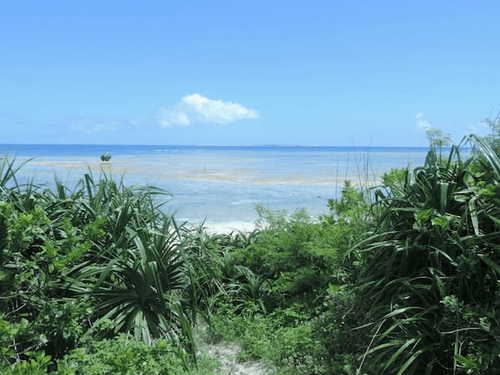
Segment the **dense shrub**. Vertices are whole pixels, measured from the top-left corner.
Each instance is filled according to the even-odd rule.
[[[213,340],[217,341],[223,339],[236,342],[241,346],[240,361],[259,359],[269,364],[270,368],[275,367],[278,374],[309,374],[324,373],[325,367],[325,358],[322,348],[315,335],[308,316],[304,315],[297,319],[299,315],[292,311],[278,311],[269,315],[262,312],[258,306],[250,304],[244,308],[236,311],[231,307],[227,306],[222,307],[212,321],[211,334]]]
[[[44,374],[216,374],[214,362],[197,357],[192,328],[201,316],[207,321],[212,340],[228,339],[242,345],[241,360],[261,359],[276,366],[278,374],[326,375],[433,374],[500,374],[500,165],[498,153],[498,123],[490,123],[492,135],[486,138],[468,137],[472,149],[453,147],[446,157],[444,134],[432,133],[432,148],[423,167],[391,170],[382,177],[382,185],[370,191],[359,190],[346,181],[340,199],[328,201],[329,214],[313,219],[303,210],[290,215],[258,208],[260,229],[248,234],[209,235],[201,228],[188,228],[163,213],[155,197],[165,193],[157,189],[128,187],[105,176],[97,180],[86,174],[73,190],[57,182],[54,189],[17,182],[15,162],[0,162],[0,372],[11,375]]]
[[[29,365],[32,352],[39,351],[49,358],[52,364],[81,343],[82,338],[103,320],[110,322],[109,326],[94,336],[95,340],[112,338],[121,333],[131,333],[137,339],[151,345],[156,339],[168,337],[194,356],[195,350],[191,330],[195,314],[190,310],[194,305],[185,290],[191,287],[188,269],[183,253],[185,230],[170,217],[162,213],[155,197],[163,192],[157,189],[128,187],[104,175],[97,181],[90,175],[85,175],[73,190],[57,182],[54,189],[48,189],[33,183],[19,184],[16,178],[17,166],[13,161],[5,160],[0,164],[0,340],[2,345],[0,366],[8,367],[17,362],[16,368]],[[17,363],[28,359],[25,364]]]
[[[86,346],[75,349],[58,363],[58,375],[104,375],[108,374],[139,375],[160,375],[193,374],[198,372],[186,370],[186,365],[190,360],[188,355],[174,343],[165,339],[156,341],[153,345],[149,345],[130,336],[122,334],[116,338],[107,340],[89,342]],[[202,358],[200,362],[200,374],[215,374],[216,363]]]
[[[239,290],[252,289],[253,293],[224,295],[214,307],[223,310],[214,324],[215,330],[228,338],[241,341],[248,355],[267,359],[298,373],[311,374],[495,374],[500,371],[500,296],[499,292],[500,196],[500,165],[491,141],[472,137],[473,149],[465,149],[465,160],[461,157],[459,148],[453,147],[448,158],[441,143],[436,142],[424,165],[412,171],[405,169],[392,170],[382,177],[383,184],[368,194],[358,191],[347,183],[340,199],[328,202],[332,213],[314,221],[301,211],[291,216],[261,210],[263,228],[250,243],[224,247],[230,257],[233,270],[243,266],[247,271],[229,278],[227,287],[234,291],[234,280]],[[228,314],[224,306],[230,305],[234,310]],[[295,333],[304,336],[296,342]]]
[[[261,231],[249,245],[233,250],[231,255],[237,264],[245,266],[259,278],[265,280],[266,294],[265,302],[268,309],[285,308],[297,303],[314,308],[320,306],[330,284],[344,283],[353,278],[358,261],[356,253],[349,251],[362,237],[370,221],[364,196],[353,188],[350,184],[346,183],[341,200],[328,202],[332,214],[315,219],[311,218],[304,210],[288,215],[259,208]],[[347,258],[348,252],[351,258]]]
[[[382,211],[376,232],[363,246],[367,256],[359,284],[359,304],[371,306],[365,318],[372,326],[373,341],[368,345],[363,370],[376,374],[439,374],[460,373],[493,374],[500,373],[500,289],[499,285],[500,243],[500,165],[498,155],[484,142],[477,140],[477,150],[464,162],[460,157],[457,149],[452,149],[449,159],[443,160],[432,150],[428,155],[425,165],[407,173],[399,185],[378,193],[378,204]]]
[[[223,287],[225,291],[216,298],[213,308],[212,329],[216,336],[239,342],[243,349],[243,359],[258,358],[274,363],[285,374],[327,374],[333,369],[338,373],[341,368],[353,368],[354,348],[360,350],[362,344],[355,342],[350,326],[341,323],[341,316],[352,307],[353,297],[343,299],[342,311],[333,309],[340,300],[340,292],[333,297],[335,291],[346,290],[354,283],[361,261],[360,253],[352,248],[365,236],[371,224],[371,215],[366,195],[360,192],[347,182],[339,200],[329,202],[330,213],[314,220],[304,211],[298,211],[290,215],[259,208],[261,230],[246,237],[226,235],[226,243],[220,247],[225,278]],[[341,354],[337,353],[337,348],[343,348]]]

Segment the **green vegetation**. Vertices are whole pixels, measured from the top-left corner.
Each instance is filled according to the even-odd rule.
[[[112,156],[110,153],[107,152],[100,155],[100,160],[103,162],[109,162],[111,160]]]
[[[328,202],[329,214],[315,219],[302,210],[289,215],[258,208],[260,229],[248,234],[208,235],[202,228],[192,229],[163,214],[157,201],[165,201],[165,192],[151,187],[129,187],[104,175],[97,179],[87,173],[73,190],[57,182],[54,189],[16,180],[17,165],[7,159],[0,167],[0,373],[5,374],[218,374],[217,361],[199,354],[192,327],[208,324],[208,342],[231,341],[241,345],[240,360],[258,359],[269,364],[278,374],[343,375],[416,374],[500,374],[500,164],[497,122],[491,122],[492,136],[481,138],[470,136],[447,153],[441,135],[435,133],[424,165],[414,169],[393,170],[384,175],[380,186],[361,192],[346,181],[341,198]]]
[[[97,181],[88,173],[72,191],[58,182],[52,191],[30,183],[23,185],[16,180],[17,166],[11,161],[6,161],[0,168],[0,240],[0,297],[0,341],[2,363],[20,366],[29,358],[57,361],[73,350],[93,340],[111,339],[122,333],[131,334],[135,339],[150,345],[157,339],[168,338],[179,351],[179,358],[194,359],[194,350],[191,330],[194,314],[189,310],[192,304],[184,290],[191,287],[185,262],[184,240],[186,229],[162,213],[154,197],[166,194],[158,189],[127,187],[105,176]]]

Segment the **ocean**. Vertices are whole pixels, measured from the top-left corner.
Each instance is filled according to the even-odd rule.
[[[384,147],[305,147],[263,146],[247,147],[225,146],[155,146],[113,145],[0,145],[0,156],[9,155],[20,161],[31,159],[20,171],[20,179],[34,178],[37,183],[52,184],[55,177],[70,185],[75,184],[79,177],[89,169],[98,174],[101,168],[119,178],[123,177],[126,183],[136,185],[153,185],[166,189],[171,195],[165,209],[179,220],[197,224],[203,222],[210,228],[219,231],[227,231],[231,229],[249,230],[257,218],[256,205],[261,205],[273,210],[284,210],[288,212],[304,208],[312,215],[319,215],[327,212],[327,200],[338,197],[345,180],[351,180],[355,185],[372,186],[377,184],[382,174],[392,168],[422,165],[428,148]],[[112,155],[111,163],[101,164],[99,156],[107,151]]]

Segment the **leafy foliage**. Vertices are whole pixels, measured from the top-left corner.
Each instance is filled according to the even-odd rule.
[[[169,340],[161,339],[150,345],[125,334],[121,334],[117,338],[91,342],[74,350],[58,363],[57,375],[77,375],[81,374],[90,375],[118,374],[129,375],[143,374],[148,375],[168,375],[172,374],[187,375],[204,375],[216,374],[216,363],[205,358],[201,358],[199,369],[186,370],[186,364],[189,360],[189,355]]]
[[[378,205],[381,209],[379,227],[371,238],[362,244],[368,256],[359,283],[360,303],[371,306],[366,315],[372,325],[373,340],[367,348],[365,367],[374,373],[403,374],[495,373],[500,371],[500,308],[500,292],[498,278],[500,231],[498,219],[500,215],[497,165],[499,157],[481,143],[477,143],[480,153],[464,161],[460,158],[458,149],[454,148],[448,160],[443,160],[433,151],[429,152],[425,165],[414,170],[413,174],[408,174],[400,188],[377,192]]]
[[[290,214],[258,208],[260,229],[250,233],[208,234],[203,227],[192,228],[161,212],[167,193],[152,187],[130,187],[104,174],[97,178],[87,173],[72,190],[56,180],[54,189],[17,181],[16,174],[21,165],[7,159],[0,163],[0,372],[7,374],[104,374],[108,373],[217,374],[215,362],[198,357],[192,328],[202,316],[208,324],[212,340],[224,339],[238,342],[242,347],[241,360],[258,358],[275,365],[279,374],[328,375],[433,374],[500,374],[500,167],[497,122],[490,122],[492,133],[489,137],[470,136],[446,155],[447,137],[437,132],[430,134],[431,148],[424,165],[412,170],[407,168],[388,171],[382,178],[381,185],[370,191],[358,189],[346,181],[340,199],[328,201],[329,213],[313,219],[303,210]]]
[[[167,193],[151,187],[139,188],[129,187],[104,175],[97,181],[88,173],[72,190],[56,181],[55,190],[29,183],[22,185],[17,182],[15,175],[17,168],[14,161],[7,160],[1,166],[0,211],[0,325],[3,348],[1,354],[4,367],[28,358],[33,351],[42,351],[55,361],[82,343],[82,338],[103,320],[110,322],[109,327],[98,334],[96,338],[111,338],[120,333],[132,333],[136,339],[151,345],[156,339],[168,336],[194,356],[195,351],[191,331],[194,315],[189,310],[193,305],[184,289],[190,287],[189,273],[183,255],[185,230],[170,217],[162,213],[155,197]]]

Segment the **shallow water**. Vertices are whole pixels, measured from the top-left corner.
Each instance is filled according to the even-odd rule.
[[[280,147],[276,146],[248,147],[182,146],[21,145],[0,145],[0,155],[10,154],[20,160],[33,159],[22,170],[21,177],[35,177],[36,181],[50,184],[56,176],[65,183],[74,184],[80,175],[89,169],[97,173],[102,169],[119,177],[123,175],[126,182],[139,185],[150,184],[165,188],[173,195],[165,209],[175,214],[179,219],[197,223],[204,220],[218,232],[228,228],[245,229],[256,219],[255,204],[261,204],[272,209],[292,211],[299,208],[305,208],[313,215],[325,213],[327,200],[337,197],[344,180],[348,179],[359,185],[375,185],[382,174],[392,168],[420,165],[425,159],[426,148],[336,147]],[[101,163],[98,156],[109,151],[113,156],[111,163]]]

